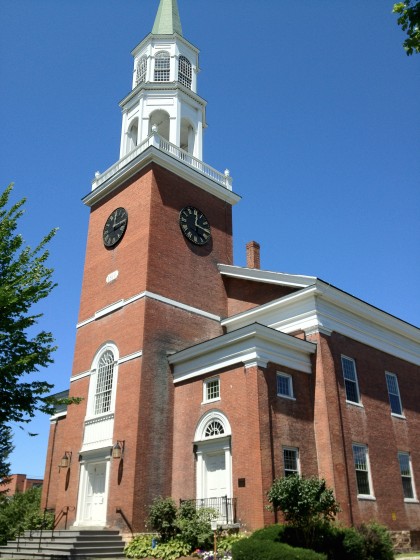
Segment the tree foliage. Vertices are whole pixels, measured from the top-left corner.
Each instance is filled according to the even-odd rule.
[[[13,450],[13,446],[11,442],[12,438],[11,429],[9,426],[0,426],[0,495],[6,491],[4,485],[9,481],[10,469],[10,464],[8,460],[10,455]]]
[[[268,499],[273,509],[282,511],[286,521],[296,526],[306,526],[321,521],[332,521],[340,510],[339,505],[335,499],[332,489],[328,488],[325,480],[314,477],[308,478],[304,478],[297,475],[291,475],[274,481],[268,493]]]
[[[49,413],[53,412],[53,404],[46,396],[53,386],[45,381],[25,380],[26,375],[34,373],[52,362],[52,354],[55,349],[52,333],[41,330],[37,332],[37,324],[42,315],[33,311],[32,307],[47,296],[55,286],[52,279],[52,269],[45,266],[49,255],[46,246],[54,235],[56,230],[50,231],[41,241],[35,249],[26,246],[21,235],[16,232],[18,222],[22,215],[25,198],[8,208],[12,185],[7,188],[0,196],[0,380],[0,428],[3,429],[7,422],[28,422],[37,410]]]
[[[420,2],[415,2],[412,0],[407,0],[393,4],[393,12],[399,15],[397,22],[407,34],[407,37],[403,43],[403,46],[406,51],[407,55],[411,55],[414,53],[420,53]]]
[[[33,488],[23,493],[17,493],[10,497],[3,495],[0,496],[0,544],[6,544],[7,541],[15,539],[17,535],[25,530],[45,528],[52,528],[54,518],[53,514],[49,513],[43,514],[40,510],[41,488]]]

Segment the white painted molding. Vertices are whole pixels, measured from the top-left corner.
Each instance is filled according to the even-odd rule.
[[[240,196],[213,180],[196,169],[187,165],[180,160],[160,150],[153,146],[149,146],[136,157],[114,173],[99,186],[93,190],[82,199],[83,203],[90,207],[97,203],[116,189],[124,182],[136,174],[151,163],[155,163],[172,172],[203,190],[232,205],[236,204],[240,200]]]
[[[100,310],[96,311],[92,317],[80,322],[76,325],[76,329],[78,329],[105,316],[118,310],[142,298],[149,298],[189,312],[218,322],[221,320],[220,316],[202,310],[165,297],[148,291],[144,291],[127,299],[123,299],[113,303]]]
[[[308,374],[312,372],[311,361],[311,354],[315,353],[316,347],[315,343],[308,342],[280,332],[262,325],[254,323],[245,327],[194,346],[169,356],[168,360],[173,369],[174,383],[219,370],[223,368],[238,364],[259,365],[266,366],[268,362],[273,362]]]
[[[420,365],[420,329],[393,316],[318,279],[315,284],[283,297],[222,320],[221,324],[230,332],[256,322],[287,333],[303,330],[307,335],[319,332],[329,335],[336,332],[414,364]]]
[[[280,285],[291,287],[304,288],[314,284],[317,280],[316,277],[299,275],[295,275],[275,272],[258,269],[248,268],[223,264],[218,264],[218,267],[221,274],[226,276],[240,279]]]
[[[140,350],[135,352],[128,355],[122,357],[117,360],[117,364],[119,365],[132,360],[138,358],[142,357],[142,350]],[[89,370],[75,375],[70,378],[71,383],[81,379],[85,377],[90,376],[93,370]]]

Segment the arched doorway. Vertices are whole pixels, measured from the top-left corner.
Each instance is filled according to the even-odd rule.
[[[196,477],[196,494],[198,503],[205,507],[216,509],[219,513],[218,523],[223,524],[231,523],[234,518],[232,502],[232,469],[231,446],[231,430],[229,422],[225,415],[219,411],[213,410],[208,412],[202,417],[196,429],[194,442],[197,460]]]

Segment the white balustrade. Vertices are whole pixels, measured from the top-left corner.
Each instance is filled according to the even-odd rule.
[[[92,190],[97,188],[135,159],[150,146],[154,146],[158,149],[168,154],[174,158],[193,168],[205,176],[218,183],[229,190],[232,190],[232,179],[227,169],[224,174],[220,172],[196,158],[189,153],[161,137],[154,131],[147,139],[137,146],[102,174],[95,173],[95,178],[92,183]]]

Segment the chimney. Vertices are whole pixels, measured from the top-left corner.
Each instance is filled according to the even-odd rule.
[[[247,268],[260,269],[260,244],[255,241],[249,241],[246,246]]]

